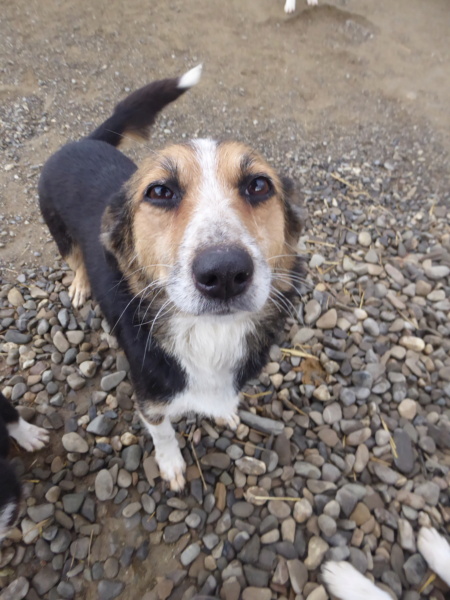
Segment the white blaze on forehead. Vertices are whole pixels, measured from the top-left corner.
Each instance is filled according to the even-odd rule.
[[[201,177],[198,200],[202,203],[196,209],[204,211],[207,206],[216,205],[223,200],[223,192],[218,180],[218,167],[217,142],[210,139],[197,139],[192,142],[200,168]]]
[[[268,297],[270,285],[270,269],[256,241],[250,233],[246,223],[236,209],[236,181],[230,181],[228,186],[226,178],[233,169],[228,165],[220,163],[220,155],[218,143],[210,139],[198,139],[190,142],[198,167],[198,180],[194,184],[191,191],[194,208],[188,224],[185,229],[178,252],[177,263],[168,285],[168,294],[173,303],[185,313],[200,314],[206,301],[194,284],[192,272],[192,262],[199,250],[218,245],[236,245],[246,250],[253,259],[254,269],[251,286],[245,294],[246,300],[246,311],[254,312],[262,308]],[[222,166],[226,167],[221,174]]]
[[[192,142],[200,169],[200,179],[198,186],[195,211],[185,239],[189,241],[189,245],[193,242],[197,244],[199,240],[204,243],[211,243],[217,236],[234,241],[238,241],[243,233],[243,227],[241,221],[234,212],[229,194],[230,190],[225,189],[219,175],[220,166],[219,162],[218,143],[210,139],[197,139]],[[220,243],[220,239],[215,240]]]

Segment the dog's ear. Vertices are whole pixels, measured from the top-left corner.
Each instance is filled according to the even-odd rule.
[[[127,249],[130,248],[130,236],[132,235],[131,218],[127,197],[126,190],[123,188],[113,196],[107,206],[103,214],[101,225],[101,234],[100,239],[105,248],[115,255],[118,260],[125,257],[127,253]]]
[[[290,178],[284,177],[281,180],[283,188],[283,197],[285,217],[285,229],[286,239],[291,243],[296,243],[302,231],[303,227],[302,211],[295,201],[295,184]]]

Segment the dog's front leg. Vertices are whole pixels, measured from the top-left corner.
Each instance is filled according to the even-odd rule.
[[[184,460],[178,443],[175,435],[175,431],[168,417],[164,417],[162,421],[158,424],[151,423],[141,414],[142,419],[153,440],[155,451],[155,457],[159,467],[161,476],[163,479],[169,482],[171,490],[177,492],[181,491],[185,485],[184,473],[186,469],[186,464]]]

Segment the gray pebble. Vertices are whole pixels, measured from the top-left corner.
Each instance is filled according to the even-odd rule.
[[[181,563],[183,566],[187,566],[193,562],[197,557],[200,553],[200,547],[198,543],[191,544],[181,553],[180,558]]]
[[[48,565],[46,565],[37,571],[37,572],[33,577],[31,581],[32,586],[41,597],[48,592],[52,588],[56,585],[60,578],[60,575],[56,572]]]
[[[117,597],[121,594],[125,586],[123,582],[103,580],[98,583],[98,600],[112,600]]]

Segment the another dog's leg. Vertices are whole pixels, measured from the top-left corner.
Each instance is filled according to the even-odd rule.
[[[430,569],[435,573],[450,587],[450,546],[446,539],[442,536],[433,528],[422,527],[418,536],[418,549],[427,563]]]
[[[1,439],[0,447],[2,450],[2,454],[6,456],[8,448],[8,439],[7,435],[14,438],[25,450],[32,451],[41,449],[49,440],[49,435],[47,430],[28,423],[21,418],[17,410],[0,391],[0,416],[2,420],[1,431]]]
[[[23,418],[19,417],[18,421],[9,423],[7,425],[9,435],[16,440],[18,444],[26,450],[30,452],[39,450],[47,444],[49,440],[49,434],[47,430],[27,422]]]
[[[294,12],[296,7],[296,0],[286,0],[284,8],[284,11],[289,14]]]
[[[82,306],[90,295],[90,285],[82,253],[79,246],[74,245],[70,254],[64,257],[70,267],[74,272],[74,278],[72,283],[69,288],[69,296],[74,307],[78,308]]]
[[[0,541],[4,538],[8,531],[14,524],[17,519],[19,512],[19,505],[21,494],[21,487],[16,474],[10,463],[0,457]]]
[[[186,469],[186,464],[181,453],[180,447],[176,439],[175,432],[169,418],[165,416],[160,424],[152,424],[140,415],[148,431],[152,437],[155,448],[155,457],[160,470],[161,477],[169,482],[171,490],[178,492],[184,488],[185,484],[184,473]]]
[[[329,561],[324,564],[322,568],[322,578],[328,590],[332,595],[341,600],[392,600],[391,595],[380,589],[372,582],[358,571],[348,562],[343,562]]]

